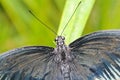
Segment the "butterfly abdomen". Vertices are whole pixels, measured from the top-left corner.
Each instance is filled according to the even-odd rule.
[[[61,67],[61,72],[64,78],[64,80],[70,80],[70,67],[68,63],[62,63],[60,67]]]

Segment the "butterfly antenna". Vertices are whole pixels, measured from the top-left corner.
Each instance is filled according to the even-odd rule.
[[[42,24],[51,31],[56,35],[58,34],[51,28],[49,28],[51,27],[47,25],[41,20],[34,15],[30,9],[29,12]]]
[[[74,15],[79,6],[81,2],[82,1],[80,1],[74,11],[67,23],[63,29],[62,33],[61,31],[61,35],[62,35],[68,25],[68,24]]]

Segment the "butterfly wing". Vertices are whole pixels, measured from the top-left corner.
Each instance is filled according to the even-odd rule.
[[[77,69],[75,73],[77,73],[81,75],[83,74],[83,79],[93,79],[93,77],[96,77],[103,80],[116,80],[120,79],[120,31],[99,31],[101,32],[96,32],[85,36],[78,39],[69,45],[69,46],[71,49],[71,54],[74,55],[74,65],[75,65]]]
[[[51,75],[57,73],[57,69],[54,63],[52,62],[54,54],[52,53],[54,50],[54,49],[50,47],[39,46],[35,46],[33,47],[26,47],[20,48],[10,51],[7,52],[0,56],[0,80],[42,80],[46,79],[44,80],[49,80],[51,77],[51,79],[52,80],[52,78],[56,78],[51,76],[53,76],[54,75]],[[54,67],[54,71],[53,69]],[[55,71],[56,69],[56,73]],[[46,78],[47,75],[47,79]]]

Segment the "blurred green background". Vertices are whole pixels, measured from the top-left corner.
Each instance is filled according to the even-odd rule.
[[[40,19],[46,24],[50,26],[53,30],[57,32],[61,17],[64,7],[66,0],[0,0],[0,51],[1,53],[14,48],[26,46],[34,46],[38,45],[51,46],[55,46],[54,39],[57,36],[54,34],[43,25],[37,20],[36,21],[35,17],[30,14],[29,11],[30,10]],[[86,24],[85,28],[83,31],[83,35],[87,34],[94,31],[110,29],[119,29],[120,27],[120,0],[96,0],[88,20]]]

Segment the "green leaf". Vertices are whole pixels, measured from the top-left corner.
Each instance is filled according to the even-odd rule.
[[[58,32],[58,36],[59,34],[60,36],[63,30],[65,26],[66,27],[65,30],[62,35],[63,36],[67,37],[66,38],[66,43],[68,44],[76,39],[81,36],[82,33],[84,29],[86,23],[91,11],[93,6],[95,2],[95,0],[67,0],[64,10],[61,21]],[[71,20],[69,21],[70,18],[73,13],[74,13],[74,14]],[[75,10],[78,5],[79,4],[80,2],[80,4],[76,11]],[[65,25],[68,23],[68,25],[66,26]],[[74,12],[75,11],[75,14]]]

